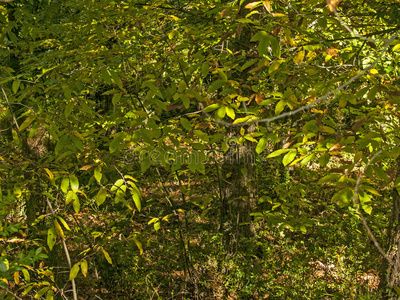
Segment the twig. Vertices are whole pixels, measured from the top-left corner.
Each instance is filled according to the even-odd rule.
[[[373,161],[382,151],[378,151],[370,160],[366,165],[362,171],[357,178],[356,185],[354,190],[353,201],[356,207],[358,213],[369,236],[373,242],[375,246],[380,253],[387,261],[390,265],[395,266],[395,264],[393,261],[385,252],[381,247],[375,236],[372,232],[361,210],[360,204],[358,200],[358,192],[360,185],[361,179],[365,172],[365,171]]]
[[[72,266],[69,251],[65,242],[64,238],[61,238],[67,261],[68,265],[71,271]],[[71,279],[72,289],[73,294],[73,298],[74,300],[78,300],[77,291],[75,281],[75,279]],[[49,208],[53,216],[54,217],[55,217],[55,213],[51,204],[51,203],[47,197],[46,196],[46,201]]]
[[[333,11],[333,12],[339,21],[345,28],[347,31],[357,38],[372,42],[375,42],[375,40],[366,38],[367,37],[361,36],[359,35],[352,30],[343,20],[338,13],[335,6],[331,2],[331,0],[328,0],[329,5],[330,4]]]
[[[289,112],[282,113],[276,116],[262,119],[255,119],[240,123],[234,124],[214,119],[208,113],[204,111],[204,107],[202,103],[199,104],[203,112],[206,116],[210,117],[213,122],[221,124],[227,126],[239,126],[248,125],[254,123],[259,122],[267,123],[268,126],[271,122],[290,116],[292,116],[298,113],[313,107],[324,100],[326,100],[329,96],[334,95],[348,86],[357,79],[370,70],[377,64],[388,49],[391,43],[399,36],[400,32],[395,33],[386,43],[383,50],[375,60],[366,68],[332,91],[327,92],[326,94],[318,98],[313,102]],[[334,100],[333,99],[326,102],[329,103]]]

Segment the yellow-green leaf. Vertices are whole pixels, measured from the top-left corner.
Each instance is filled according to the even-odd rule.
[[[111,263],[112,265],[112,261],[110,256],[107,251],[106,252],[103,248],[101,249],[104,255],[104,256],[110,265]]]
[[[76,192],[79,188],[79,182],[76,176],[74,175],[70,175],[69,178],[70,179],[70,183],[72,191]]]
[[[100,182],[102,177],[101,168],[101,166],[97,166],[94,171],[94,176],[97,181]]]
[[[286,166],[293,161],[296,156],[297,152],[296,150],[293,150],[285,154],[285,156],[284,156],[282,161],[284,166]]]
[[[75,279],[80,269],[80,264],[79,262],[75,264],[74,264],[70,271],[69,277],[69,281],[70,280]]]
[[[104,203],[105,200],[107,195],[107,190],[105,188],[101,188],[98,192],[96,196],[96,202],[99,207],[102,203]]]
[[[55,217],[62,223],[62,225],[68,230],[70,230],[70,228],[66,222],[62,217],[58,216]]]
[[[141,203],[140,196],[135,192],[132,193],[132,198],[135,204],[135,205],[139,212],[141,211]]]
[[[52,250],[55,244],[56,240],[56,231],[54,227],[52,227],[48,229],[47,239],[47,243],[49,247],[50,250]]]
[[[88,269],[88,264],[86,259],[84,259],[81,263],[80,268],[81,266],[81,271],[84,277],[88,276],[87,275]]]
[[[302,62],[303,62],[304,57],[305,55],[305,51],[303,50],[299,52],[298,52],[294,58],[293,59],[294,63],[298,64]]]
[[[69,178],[63,178],[62,183],[61,181],[61,186],[60,186],[62,191],[65,193],[67,193],[68,189],[70,183]]]

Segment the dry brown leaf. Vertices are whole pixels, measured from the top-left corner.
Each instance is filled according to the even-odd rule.
[[[333,12],[335,11],[340,2],[340,0],[327,0],[327,4],[330,11]]]
[[[263,3],[262,1],[263,5],[268,12],[271,13],[271,5],[270,1],[263,1]]]

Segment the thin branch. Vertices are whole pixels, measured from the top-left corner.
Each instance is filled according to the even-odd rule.
[[[365,172],[365,171],[374,160],[382,151],[378,151],[369,161],[364,168],[357,178],[356,185],[354,190],[353,201],[356,207],[358,213],[369,236],[373,242],[375,246],[380,253],[387,261],[390,265],[395,266],[395,264],[391,258],[387,255],[380,245],[375,236],[372,232],[361,210],[361,206],[358,200],[358,193],[360,186],[361,179]]]
[[[240,123],[234,124],[218,120],[213,119],[208,113],[204,111],[204,107],[202,103],[199,104],[203,112],[206,116],[210,117],[213,122],[228,126],[240,126],[247,125],[258,122],[258,123],[262,122],[268,125],[272,122],[289,116],[292,116],[298,113],[311,108],[321,102],[325,100],[330,96],[335,95],[342,90],[348,86],[357,79],[370,70],[377,64],[388,49],[391,43],[399,36],[400,32],[397,32],[387,41],[382,51],[376,59],[366,68],[332,91],[330,91],[318,98],[313,102],[289,112],[282,113],[276,116],[262,119],[255,119]],[[329,103],[334,100],[332,99],[325,103]]]
[[[69,251],[64,238],[61,238],[64,250],[68,265],[71,271],[72,265],[70,256]],[[73,298],[74,300],[78,300],[77,291],[75,281],[75,279],[71,279],[72,289],[73,294]],[[53,217],[55,217],[55,213],[50,201],[49,200],[46,196],[46,201],[49,208]]]
[[[376,42],[375,41],[374,39],[369,39],[363,36],[361,36],[354,32],[343,20],[338,13],[335,6],[331,2],[331,0],[328,0],[328,5],[329,3],[331,7],[333,11],[333,12],[339,21],[345,28],[347,31],[355,37],[361,39],[372,42]]]

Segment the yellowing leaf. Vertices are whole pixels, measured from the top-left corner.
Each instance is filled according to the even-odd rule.
[[[53,174],[48,168],[44,168],[44,169],[48,175],[51,181],[52,180],[54,179],[54,175]]]
[[[67,230],[70,230],[70,228],[64,219],[59,216],[56,216],[56,217],[62,224]]]
[[[94,176],[97,181],[100,182],[102,177],[101,168],[101,166],[97,166],[94,171]]]
[[[79,213],[80,209],[80,202],[78,198],[77,196],[73,203],[73,207],[75,212],[78,213]]]
[[[104,255],[104,256],[110,265],[111,263],[112,265],[112,261],[110,256],[107,251],[106,252],[103,248],[101,249]]]
[[[70,183],[72,191],[76,192],[79,188],[79,182],[76,176],[74,175],[70,175],[69,178],[70,179]]]
[[[46,296],[46,300],[53,300],[54,299],[53,295],[53,291],[51,289],[49,290],[48,291]]]
[[[371,69],[370,72],[372,74],[379,74],[379,71],[375,69]]]
[[[63,178],[63,179],[61,183],[61,187],[60,185],[61,190],[65,193],[67,193],[69,185],[70,181],[69,183],[69,178]]]
[[[271,13],[271,5],[270,1],[262,1],[263,5],[268,12]]]
[[[102,203],[104,203],[105,200],[107,195],[107,190],[105,188],[101,188],[98,192],[96,196],[96,202],[99,207]]]
[[[81,264],[79,263],[75,263],[77,264],[74,264],[70,271],[69,280],[71,280],[75,278],[76,278],[77,275],[80,269],[79,265]]]
[[[132,198],[135,204],[135,205],[139,212],[141,211],[141,206],[140,195],[139,197],[138,193],[134,192],[132,194]]]
[[[304,57],[305,55],[305,51],[303,50],[298,53],[296,55],[293,59],[294,63],[298,64],[302,62],[303,62]]]
[[[262,1],[256,1],[258,2],[254,2],[248,3],[245,7],[245,9],[252,9],[259,5],[261,2]]]
[[[53,221],[55,228],[55,229],[58,235],[63,239],[65,238],[64,233],[60,225],[56,219],[54,219],[54,223]]]
[[[47,243],[48,245],[50,250],[52,250],[55,244],[56,240],[56,231],[54,227],[50,227],[52,228],[48,229],[47,239]],[[24,274],[25,276],[25,273]]]
[[[293,161],[297,154],[297,151],[295,150],[293,150],[285,154],[285,156],[284,156],[282,161],[284,166],[286,166]]]
[[[392,50],[395,51],[396,51],[400,49],[400,43],[396,45],[395,45]]]
[[[19,271],[15,272],[13,276],[14,278],[15,283],[18,284],[19,284]]]
[[[88,269],[88,265],[87,260],[83,260],[81,263],[80,268],[81,266],[81,271],[84,277],[88,276],[87,275]]]

